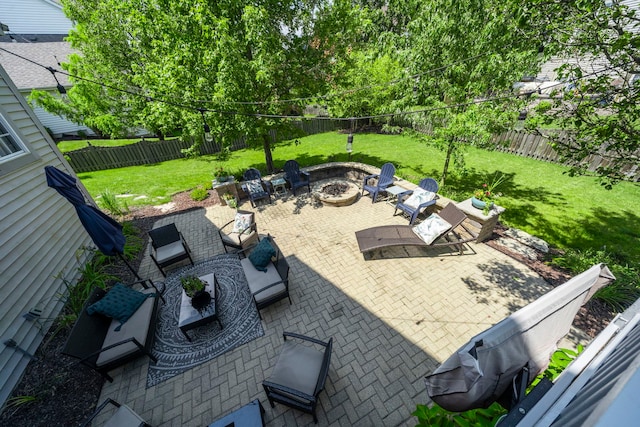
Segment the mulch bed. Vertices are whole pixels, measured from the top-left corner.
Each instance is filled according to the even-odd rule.
[[[12,397],[26,396],[35,397],[34,401],[13,406],[6,406],[0,416],[0,424],[15,427],[33,427],[57,425],[78,425],[91,414],[96,407],[104,380],[92,370],[77,364],[74,360],[60,354],[70,329],[62,329],[56,334],[53,327],[45,337],[41,346],[36,353],[36,358],[30,362],[21,381],[13,392]],[[132,222],[139,230],[139,235],[146,244],[148,232],[156,221],[163,217],[190,209],[206,207],[217,203],[217,198],[212,193],[205,201],[196,202],[191,199],[189,193],[185,192],[175,195],[172,200],[174,207],[170,212],[165,213],[153,207],[147,207],[133,211],[126,219]],[[591,301],[581,309],[573,324],[593,337],[604,328],[614,316],[602,303]],[[545,262],[547,255],[539,254],[539,259],[531,260],[500,247],[490,240],[487,244],[525,264],[554,286],[564,283],[570,276],[565,272],[549,265]],[[109,267],[109,273],[120,278],[123,282],[134,282],[135,277],[121,261]],[[136,260],[130,262],[133,267],[137,269],[144,254],[140,253]],[[505,228],[497,227],[495,237],[499,237]]]

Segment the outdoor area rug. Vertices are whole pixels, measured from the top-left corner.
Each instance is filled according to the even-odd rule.
[[[150,361],[147,378],[147,388],[151,387],[195,367],[237,347],[265,335],[238,257],[232,254],[222,254],[194,265],[180,268],[170,273],[166,280],[165,304],[160,307],[159,319],[152,354],[159,359],[155,365]],[[218,307],[223,328],[222,331],[216,321],[193,329],[187,332],[192,341],[188,341],[178,327],[178,320],[182,290],[180,278],[188,275],[201,276],[213,272],[219,281],[221,297]]]

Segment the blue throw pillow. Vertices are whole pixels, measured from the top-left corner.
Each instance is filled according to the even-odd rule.
[[[249,259],[256,269],[265,272],[267,271],[267,266],[271,260],[272,257],[276,255],[276,251],[270,243],[268,239],[262,239],[258,244],[251,252],[248,257]]]
[[[117,283],[112,289],[108,291],[104,297],[87,308],[87,313],[91,315],[98,313],[120,321],[120,325],[114,330],[118,331],[122,325],[132,316],[143,303],[146,298],[155,296],[155,294],[144,294],[121,284]]]

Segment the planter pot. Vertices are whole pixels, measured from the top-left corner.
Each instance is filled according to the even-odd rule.
[[[487,202],[478,199],[472,196],[471,201],[472,206],[478,209],[483,210],[487,207]],[[488,209],[492,208],[494,204],[493,202],[489,202],[488,205]]]
[[[200,311],[209,305],[211,300],[211,296],[208,292],[204,291],[197,291],[194,295],[191,300],[192,305],[196,310]]]

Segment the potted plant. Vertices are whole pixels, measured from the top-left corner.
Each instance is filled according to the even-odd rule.
[[[205,291],[206,283],[194,276],[186,276],[181,279],[181,284],[187,296],[191,298],[191,304],[196,310],[201,311],[208,306],[211,300],[211,295]]]
[[[206,283],[194,276],[186,276],[181,279],[181,284],[186,294],[189,298],[193,298],[196,293],[200,291],[204,291],[205,287],[206,287]]]
[[[235,209],[237,208],[238,204],[237,200],[234,195],[229,192],[228,192],[224,194],[223,194],[222,198],[227,205],[232,208]]]
[[[481,188],[475,190],[471,200],[472,207],[483,210],[483,215],[488,215],[490,210],[493,208],[495,200],[503,195],[502,193],[496,192],[496,188],[504,181],[504,175],[496,173],[493,179],[490,183],[483,183]]]
[[[228,171],[223,168],[225,167],[220,166],[216,168],[215,167],[213,174],[216,181],[216,182],[221,183],[225,182],[229,179],[229,175]]]

